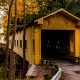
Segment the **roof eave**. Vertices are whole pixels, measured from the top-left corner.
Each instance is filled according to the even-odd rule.
[[[62,8],[58,10],[45,16],[34,21],[35,22],[37,22],[46,18],[56,14],[58,13],[62,13],[63,15],[67,15],[68,16],[73,20],[78,22],[79,20],[80,22],[80,18],[79,18],[72,14]]]

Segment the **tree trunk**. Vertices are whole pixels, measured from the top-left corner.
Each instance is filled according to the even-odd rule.
[[[5,60],[5,69],[4,80],[8,80],[9,78],[9,70],[8,72],[9,68],[8,58],[9,56],[9,31],[10,21],[10,17],[11,9],[13,2],[13,0],[11,0],[10,4],[9,5],[8,18],[7,31],[7,37],[6,41],[7,41],[6,45],[6,49],[5,54],[6,55]]]
[[[15,16],[13,29],[13,34],[11,47],[10,60],[10,80],[15,80],[15,55],[13,50],[14,48],[15,40],[15,36],[17,23],[17,1],[15,0]]]
[[[24,2],[23,1],[24,5],[24,21],[23,28],[24,26],[23,31],[23,79],[25,76],[25,72],[26,68],[25,64],[26,66],[25,59],[25,40],[26,28],[26,10],[25,12],[26,9],[25,0],[23,0]]]

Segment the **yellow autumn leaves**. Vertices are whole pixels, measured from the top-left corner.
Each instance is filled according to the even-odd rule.
[[[2,20],[2,24],[4,28],[5,29],[6,29],[8,20],[8,15],[5,15]]]
[[[35,1],[37,0],[26,0],[26,13],[29,14],[37,14],[39,10],[38,4],[39,3]],[[23,4],[24,6],[23,1],[24,0],[17,0],[17,17],[22,17],[24,13],[23,10]],[[12,16],[14,16],[15,8],[14,9],[14,5],[13,3],[12,10]]]
[[[38,6],[38,2],[36,0],[25,0],[26,1],[26,14],[38,14],[38,11],[39,11],[39,6]],[[24,14],[23,9],[24,6],[23,6],[24,4],[23,4],[23,0],[17,0],[17,18],[22,18]],[[5,16],[3,17],[3,27],[7,27],[7,22],[8,22],[8,15],[6,13]],[[12,9],[11,9],[11,15],[13,17],[15,16],[15,2],[13,3]],[[7,9],[9,5],[7,4],[6,6],[7,6]],[[7,10],[8,10],[8,9]]]
[[[26,13],[29,14],[34,14],[32,13],[37,14],[39,10],[38,2],[34,1],[27,1],[26,4]]]
[[[23,13],[23,1],[21,0],[17,0],[17,17],[22,17]],[[11,14],[14,18],[15,14],[15,3],[14,3],[11,10]]]

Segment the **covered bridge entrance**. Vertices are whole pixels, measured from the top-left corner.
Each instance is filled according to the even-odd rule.
[[[41,57],[44,58],[51,58],[58,57],[62,56],[63,57],[67,55],[70,55],[70,32],[74,32],[73,31],[65,30],[42,30],[41,33]]]
[[[61,56],[63,57],[67,55],[73,56],[75,57],[79,57],[80,55],[80,19],[77,17],[73,15],[67,11],[63,9],[59,9],[61,10],[58,10],[43,17],[38,19],[39,20],[35,20],[34,24],[29,25],[26,29],[26,35],[25,37],[26,41],[25,45],[26,43],[25,56],[26,60],[31,64],[40,64],[42,59],[43,57],[43,59],[48,58],[52,58]],[[20,44],[22,43],[23,37],[23,31],[16,33],[16,37],[15,39],[17,44],[16,45],[14,48],[14,52],[15,52],[22,57],[23,57],[23,53],[22,48],[23,48]]]
[[[80,20],[79,18],[75,16],[63,9],[61,9],[57,11],[43,17],[35,21],[36,23],[34,30],[36,31],[34,31],[35,43],[35,63],[38,64],[40,63],[42,58],[44,59],[47,58],[52,58],[61,56],[63,57],[68,55],[76,57],[79,57],[80,55],[80,33],[79,24]]]

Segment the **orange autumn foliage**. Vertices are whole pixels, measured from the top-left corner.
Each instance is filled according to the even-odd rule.
[[[37,14],[39,10],[38,4],[39,3],[35,1],[37,0],[26,0],[26,14]],[[23,5],[23,0],[17,0],[17,17],[19,17],[19,18],[23,16],[24,12],[23,11],[23,7],[24,3]],[[13,4],[12,11],[12,15],[13,17],[15,12],[15,8],[14,5],[16,4]]]
[[[37,0],[26,0],[26,14],[37,14],[39,10],[39,7],[37,2],[35,1]],[[17,0],[17,18],[23,18],[24,13],[23,10],[23,0]],[[3,17],[2,22],[2,26],[6,29],[7,28],[8,16],[7,12],[6,13]],[[11,20],[12,18],[15,19],[13,17],[15,16],[15,1],[12,7],[11,14],[12,15]],[[6,9],[7,10],[9,9],[9,5],[7,3],[5,7]]]

